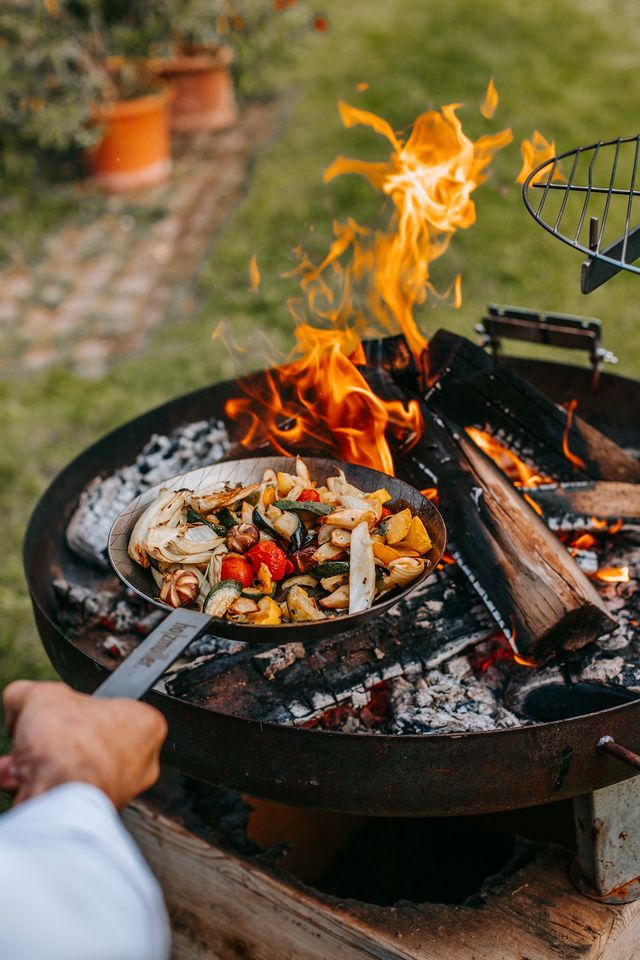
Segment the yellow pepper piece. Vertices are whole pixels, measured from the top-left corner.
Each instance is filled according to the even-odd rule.
[[[388,544],[392,545],[401,541],[405,538],[412,524],[412,515],[410,509],[406,509],[387,518],[385,522],[386,526],[386,539]]]
[[[407,533],[402,541],[396,544],[396,549],[404,548],[415,551],[422,556],[432,548],[432,542],[421,519],[416,516],[412,520]]]
[[[377,490],[366,495],[365,499],[370,501],[373,500],[377,500],[382,506],[391,499],[391,495],[386,489],[382,488]]]
[[[278,625],[281,621],[281,610],[278,604],[270,597],[266,597],[259,601],[258,606],[259,610],[256,612],[247,616],[247,621],[255,624],[266,625]]]

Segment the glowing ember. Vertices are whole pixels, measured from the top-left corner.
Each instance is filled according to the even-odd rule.
[[[295,250],[299,263],[288,275],[299,280],[302,296],[290,300],[288,305],[296,323],[296,343],[289,362],[268,373],[265,385],[255,387],[247,397],[229,401],[225,410],[230,417],[247,416],[249,425],[242,443],[251,447],[265,441],[286,455],[316,444],[336,448],[341,458],[393,474],[393,463],[385,434],[389,428],[406,438],[419,437],[422,425],[418,403],[384,402],[372,393],[357,365],[365,362],[360,337],[378,331],[404,334],[414,354],[420,355],[427,344],[416,323],[413,309],[424,302],[429,294],[439,297],[430,282],[429,264],[445,252],[454,233],[475,223],[475,206],[470,194],[487,178],[487,169],[495,152],[513,139],[509,130],[472,141],[464,134],[454,104],[418,116],[406,141],[397,136],[387,122],[374,114],[340,103],[340,114],[345,126],[366,125],[387,139],[392,148],[388,161],[370,163],[338,157],[325,173],[325,182],[341,174],[359,174],[392,202],[387,228],[373,231],[352,221],[334,224],[334,239],[324,260],[316,265],[301,249]],[[448,295],[456,306],[460,301],[460,277],[455,278]]]
[[[369,87],[369,83],[367,82],[361,82],[357,83],[356,88],[359,92],[363,92],[367,90]]]
[[[536,487],[545,484],[553,483],[551,479],[540,474],[526,464],[512,451],[489,434],[475,428],[469,427],[465,430],[475,444],[488,455],[512,482],[516,486]],[[530,498],[526,497],[527,501],[537,513],[541,513],[539,506]]]
[[[568,440],[575,410],[577,406],[577,399],[572,399],[567,406],[567,420],[563,437],[563,442],[562,446],[565,457],[576,467],[580,469],[586,469],[585,461],[570,450]]]
[[[498,105],[499,99],[493,78],[491,78],[486,91],[485,96],[481,104],[480,109],[483,116],[487,119],[491,119],[496,111]]]
[[[630,581],[630,572],[628,566],[623,566],[619,567],[604,567],[599,569],[595,575],[596,578],[604,582],[615,583],[615,582],[626,583]]]
[[[595,537],[588,533],[584,533],[571,542],[570,547],[577,550],[589,550],[594,548],[596,544]]]
[[[524,139],[521,144],[521,150],[523,165],[516,179],[516,183],[524,183],[531,172],[540,164],[553,158],[556,154],[555,141],[548,141],[539,131],[535,130],[531,140]],[[558,162],[553,171],[552,180],[566,181],[566,177],[562,173]],[[543,171],[542,176],[548,176],[548,171]]]
[[[469,659],[474,670],[479,673],[486,673],[496,662],[507,661],[515,662],[520,666],[533,668],[538,666],[537,662],[523,657],[515,653],[505,635],[500,633],[478,644],[469,655]]]

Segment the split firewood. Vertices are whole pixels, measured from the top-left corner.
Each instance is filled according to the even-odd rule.
[[[548,526],[555,530],[580,530],[599,531],[611,529],[615,532],[640,529],[640,484],[606,481],[570,483],[519,488],[519,492],[539,507]]]
[[[430,341],[426,353],[427,383],[426,406],[463,428],[472,426],[489,432],[518,454],[529,465],[548,474],[557,482],[583,479],[640,482],[640,462],[595,428],[556,404],[512,370],[497,364],[484,350],[465,338],[441,329]]]
[[[398,475],[419,488],[437,486],[439,505],[448,529],[450,551],[470,582],[480,595],[518,654],[525,658],[541,659],[557,650],[576,649],[613,630],[616,626],[595,589],[579,568],[573,558],[491,460],[460,430],[451,429],[440,417],[431,413],[424,405],[425,423],[422,437],[408,451],[399,446],[395,460]],[[385,399],[406,399],[387,372],[378,368],[371,374],[377,393]]]

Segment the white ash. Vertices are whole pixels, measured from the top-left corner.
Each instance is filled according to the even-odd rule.
[[[108,568],[107,547],[109,532],[114,521],[122,510],[137,496],[146,489],[173,476],[216,462],[222,458],[229,449],[229,437],[224,423],[216,419],[198,421],[181,427],[167,435],[154,434],[132,464],[121,468],[109,477],[95,477],[81,495],[79,504],[67,527],[67,542],[71,549],[84,559],[102,568]]]
[[[465,732],[498,729],[523,725],[523,721],[500,703],[494,692],[487,684],[476,678],[470,663],[466,657],[457,657],[439,669],[431,670],[424,674],[404,675],[391,683],[391,732],[397,734],[407,734]]]

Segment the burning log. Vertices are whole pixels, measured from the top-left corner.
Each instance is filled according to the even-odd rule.
[[[625,483],[612,481],[595,481],[586,483],[547,485],[533,488],[521,488],[520,492],[530,500],[534,501],[543,513],[547,525],[554,530],[626,531],[640,528],[640,484]]]
[[[616,625],[599,596],[567,551],[484,453],[463,434],[450,431],[442,420],[425,410],[426,421],[423,436],[409,451],[396,456],[397,473],[416,487],[437,486],[440,507],[449,530],[449,549],[505,633],[516,653],[525,658],[541,658],[557,649],[576,649],[612,630]],[[378,367],[371,376],[377,392],[387,398],[401,396],[401,392],[387,372]]]
[[[524,460],[559,480],[589,479],[638,483],[640,479],[640,462],[607,437],[568,410],[558,406],[514,372],[496,364],[485,351],[468,340],[441,329],[430,341],[426,353],[428,391],[425,398],[428,407],[461,427],[474,427],[489,431],[517,451]]]

